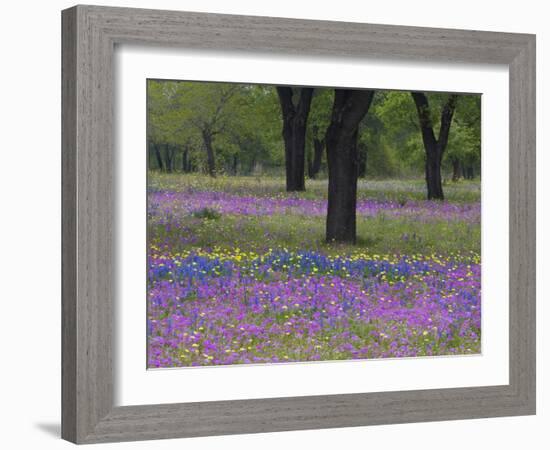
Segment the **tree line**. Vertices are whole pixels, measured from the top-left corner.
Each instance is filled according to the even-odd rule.
[[[417,175],[423,172],[428,200],[444,200],[442,173],[445,169],[455,182],[461,177],[472,178],[480,173],[481,133],[481,99],[479,95],[467,95],[413,92],[377,91],[366,89],[340,89],[148,80],[147,142],[150,158],[149,167],[164,171],[203,172],[215,177],[220,171],[229,175],[252,174],[260,167],[284,167],[287,192],[304,191],[306,177],[317,178],[323,167],[328,179],[327,241],[356,242],[356,225],[357,179],[368,174],[375,176]]]

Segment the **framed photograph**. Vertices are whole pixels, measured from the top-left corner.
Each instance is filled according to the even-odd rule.
[[[62,12],[62,158],[63,164],[62,437],[77,444],[535,414],[535,39],[534,35],[88,6],[76,6]]]

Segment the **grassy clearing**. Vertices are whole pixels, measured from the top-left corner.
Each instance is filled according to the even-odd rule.
[[[481,230],[480,223],[455,220],[439,220],[425,222],[412,217],[393,217],[383,213],[373,217],[357,216],[357,246],[325,244],[325,218],[295,214],[265,216],[220,214],[206,208],[178,218],[177,226],[149,222],[149,235],[154,243],[168,243],[173,252],[191,248],[238,248],[255,251],[264,251],[270,248],[310,249],[332,254],[346,254],[356,249],[377,253],[422,254],[428,253],[449,254],[455,252],[480,252]],[[323,199],[326,195],[326,180],[307,180],[306,192],[286,194],[284,178],[226,177],[211,178],[198,175],[165,174],[151,173],[149,177],[150,189],[168,191],[203,191],[226,192],[246,196],[254,195],[260,203],[263,198],[296,196],[311,199]],[[360,199],[394,200],[398,201],[423,200],[425,189],[423,180],[360,180],[358,188]],[[479,202],[480,190],[479,182],[465,181],[446,186],[447,203]]]
[[[196,174],[167,174],[156,172],[149,172],[148,186],[152,190],[185,191],[189,189],[205,191],[218,191],[243,195],[252,195],[260,197],[278,195],[287,196],[284,178],[278,177],[240,177],[220,176],[216,178],[211,178]],[[395,201],[418,200],[425,200],[426,192],[424,179],[400,180],[368,180],[360,179],[358,183],[358,199],[391,200]],[[450,182],[444,183],[444,191],[447,201],[458,203],[480,201],[480,185],[479,180],[462,180],[456,183]],[[327,180],[307,180],[306,182],[306,192],[291,194],[301,198],[314,199],[327,198]]]
[[[150,236],[154,242],[171,242],[172,251],[181,251],[190,247],[231,249],[236,247],[249,251],[265,251],[271,248],[286,248],[290,250],[309,249],[331,254],[347,254],[358,248],[379,254],[449,254],[455,252],[480,252],[480,225],[461,222],[446,222],[422,223],[409,219],[380,216],[371,218],[359,218],[357,226],[358,237],[356,246],[326,244],[324,239],[325,227],[325,218],[293,215],[275,215],[273,216],[224,216],[216,219],[200,218],[190,216],[183,219],[179,228],[156,225],[149,227]]]

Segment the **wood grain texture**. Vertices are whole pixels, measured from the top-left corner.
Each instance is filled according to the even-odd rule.
[[[62,356],[62,437],[73,442],[85,443],[246,433],[531,414],[535,413],[535,39],[532,35],[380,25],[86,6],[76,6],[62,13],[62,100],[63,104],[62,171],[63,236],[62,255]],[[216,50],[340,58],[376,58],[453,63],[507,64],[510,72],[510,385],[501,386],[380,393],[371,393],[160,405],[113,407],[113,327],[115,262],[113,253],[115,192],[112,166],[116,156],[113,141],[113,46],[122,43],[177,47],[201,50]]]
[[[76,424],[75,420],[77,407],[76,394],[76,361],[77,357],[76,308],[77,293],[76,288],[76,172],[76,79],[76,63],[77,59],[76,46],[76,10],[72,9],[62,15],[62,35],[64,36],[62,44],[62,195],[62,436],[72,441],[76,440]]]
[[[509,65],[510,79],[510,201],[509,205],[510,211],[510,270],[509,290],[510,294],[510,384],[517,389],[517,395],[535,411],[536,375],[536,347],[535,343],[536,331],[535,293],[536,281],[536,147],[535,39],[533,39],[524,47]]]
[[[111,411],[113,403],[112,358],[113,253],[112,248],[113,225],[112,126],[112,43],[107,35],[97,28],[83,8],[74,8],[64,13],[63,22],[63,92],[67,94],[63,99],[63,171],[63,223],[69,224],[63,231],[63,285],[68,287],[62,292],[63,316],[63,332],[62,359],[64,403],[71,405],[62,415],[62,436],[77,443],[92,433],[97,423]]]

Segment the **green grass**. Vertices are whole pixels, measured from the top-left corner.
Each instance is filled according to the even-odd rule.
[[[191,247],[232,249],[236,247],[249,251],[257,251],[283,247],[294,250],[307,248],[333,254],[345,254],[359,249],[381,254],[395,253],[411,254],[480,252],[481,232],[480,224],[457,220],[419,221],[412,217],[393,217],[383,214],[373,217],[357,216],[357,246],[325,244],[325,218],[295,215],[249,216],[220,215],[215,211],[205,208],[196,213],[179,219],[179,226],[166,228],[150,220],[148,228],[149,236],[156,242],[171,242],[171,251],[180,251]],[[268,196],[285,196],[289,195],[312,199],[326,198],[327,180],[307,180],[305,193],[285,193],[285,180],[281,177],[237,177],[221,176],[214,178],[196,174],[165,174],[150,172],[148,181],[150,190],[182,191],[186,190],[227,192],[241,195]],[[405,180],[361,180],[358,184],[358,198],[365,199],[393,200],[404,203],[409,200],[425,200],[425,184],[423,179]],[[480,184],[478,180],[449,183],[443,187],[447,201],[451,203],[475,202],[480,200]]]
[[[221,176],[213,178],[198,174],[167,174],[156,172],[149,172],[148,185],[150,189],[179,191],[189,189],[229,192],[242,195],[248,195],[252,192],[257,196],[285,195],[285,181],[283,177]],[[360,179],[358,183],[358,199],[368,198],[382,200],[404,201],[411,200],[426,200],[426,190],[425,181],[421,178],[416,179],[400,179],[384,180]],[[480,201],[480,180],[462,180],[458,182],[448,182],[443,185],[446,200],[459,203]],[[294,195],[309,199],[326,198],[327,192],[327,180],[308,180],[306,182],[306,191]]]
[[[179,237],[194,236],[193,247],[212,248],[216,246],[225,249],[232,249],[236,247],[249,251],[256,251],[284,247],[290,250],[309,248],[332,254],[345,254],[358,249],[362,249],[381,254],[395,253],[404,254],[444,254],[473,251],[479,254],[480,248],[480,225],[461,222],[441,222],[422,223],[406,218],[389,218],[382,216],[370,218],[357,218],[357,246],[326,244],[324,240],[325,234],[325,219],[320,217],[281,215],[271,216],[223,216],[222,220],[201,219],[193,217],[182,218],[181,228],[172,228],[168,231],[162,226],[150,224],[149,233],[155,242],[172,242],[172,251],[179,251],[189,248],[189,242]]]

